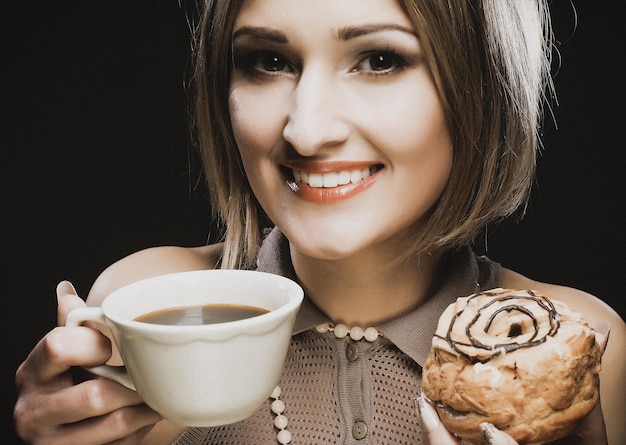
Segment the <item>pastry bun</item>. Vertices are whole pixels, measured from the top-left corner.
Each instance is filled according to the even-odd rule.
[[[521,444],[542,443],[567,436],[574,430],[579,420],[588,414],[596,404],[599,396],[598,377],[602,353],[595,339],[595,333],[578,312],[573,311],[564,304],[533,291],[496,289],[460,298],[446,309],[440,318],[430,353],[424,367],[422,381],[424,394],[433,402],[444,425],[458,436],[475,444],[484,443],[479,427],[481,422],[489,422],[510,435]]]

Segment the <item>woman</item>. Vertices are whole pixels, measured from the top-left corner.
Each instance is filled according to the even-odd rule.
[[[140,252],[113,265],[98,278],[86,302],[96,306],[115,288],[140,279],[176,271],[213,268],[256,268],[297,278],[308,296],[299,316],[278,397],[287,408],[271,410],[270,401],[249,419],[239,424],[211,429],[182,429],[163,421],[132,392],[101,378],[74,384],[69,367],[99,364],[110,358],[111,342],[90,328],[56,328],[39,343],[17,373],[20,396],[16,409],[17,430],[27,441],[53,443],[220,443],[297,443],[417,443],[420,437],[434,444],[456,443],[422,398],[420,416],[411,403],[419,394],[420,372],[439,313],[452,298],[490,287],[531,288],[560,299],[584,314],[593,326],[609,320],[613,332],[603,360],[602,399],[610,444],[626,435],[619,417],[624,408],[626,361],[617,355],[626,340],[626,326],[613,311],[594,297],[576,290],[535,282],[470,252],[468,244],[487,223],[513,213],[525,200],[533,177],[538,125],[549,65],[549,31],[544,3],[528,1],[439,2],[378,0],[207,1],[197,30],[196,122],[213,203],[227,229],[224,244],[188,249],[165,247]],[[599,406],[578,431],[590,445],[606,441]],[[68,282],[59,284],[59,326],[71,309],[83,304]],[[373,326],[365,340],[355,340],[339,335],[346,325],[352,334]],[[510,441],[487,424],[483,427],[493,444]]]

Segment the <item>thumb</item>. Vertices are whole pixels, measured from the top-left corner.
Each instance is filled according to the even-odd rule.
[[[67,314],[73,309],[86,306],[85,302],[79,297],[73,285],[68,281],[62,281],[57,286],[56,290],[58,306],[57,311],[57,322],[59,326],[65,325]]]

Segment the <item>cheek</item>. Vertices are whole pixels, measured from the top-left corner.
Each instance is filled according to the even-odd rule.
[[[452,141],[438,96],[433,89],[419,89],[410,94],[394,96],[393,106],[386,109],[378,119],[383,131],[371,133],[373,137],[378,137],[377,143],[384,147],[383,151],[388,160],[393,175],[396,179],[395,185],[399,190],[410,191],[405,199],[406,210],[411,218],[420,218],[440,197],[449,181],[453,160],[453,150]]]
[[[255,134],[256,128],[261,126],[257,119],[251,119],[252,113],[249,105],[246,100],[245,96],[239,95],[237,90],[230,92],[229,103],[230,117],[236,144],[243,158],[250,152],[254,150],[254,145],[258,140],[252,136]]]
[[[277,107],[268,106],[267,98],[257,91],[253,92],[246,88],[231,88],[229,99],[230,118],[234,136],[246,176],[253,191],[259,200],[263,202],[263,197],[272,193],[276,186],[273,181],[277,177],[274,173],[276,166],[274,159],[278,150],[281,146],[282,132],[284,125],[280,113]]]
[[[229,98],[229,106],[231,123],[235,140],[247,178],[253,190],[257,188],[257,175],[258,159],[263,155],[263,145],[261,142],[263,135],[261,118],[264,114],[256,114],[256,118],[248,102],[245,95],[241,95],[237,90],[231,90]]]
[[[425,80],[421,82],[415,82],[415,86],[404,88],[404,94],[396,94],[394,98],[393,107],[389,107],[391,111],[387,122],[391,127],[392,132],[404,141],[404,145],[408,145],[412,141],[425,141],[434,137],[438,137],[443,133],[447,133],[447,128],[440,101],[432,83]]]
[[[451,138],[439,99],[433,87],[423,85],[419,88],[406,86],[381,98],[380,103],[369,108],[379,110],[369,122],[369,137],[377,146],[382,147],[383,154],[388,157],[392,169],[401,169],[405,167],[413,171],[431,172],[446,182],[451,168],[453,155]],[[385,101],[387,106],[382,106]]]
[[[271,95],[269,91],[258,90],[250,91],[250,88],[239,87],[241,88],[231,88],[229,96],[229,106],[231,122],[235,139],[240,151],[242,158],[251,155],[271,151],[282,137],[282,132],[285,124],[286,116],[279,105],[278,95]]]

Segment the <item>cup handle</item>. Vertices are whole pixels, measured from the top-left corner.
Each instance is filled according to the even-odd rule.
[[[87,321],[92,321],[96,323],[106,325],[106,321],[101,307],[83,307],[74,309],[67,314],[66,327],[73,327],[80,326]],[[93,367],[85,367],[86,370],[94,374],[116,382],[132,390],[136,389],[125,367],[121,366],[100,365]]]

